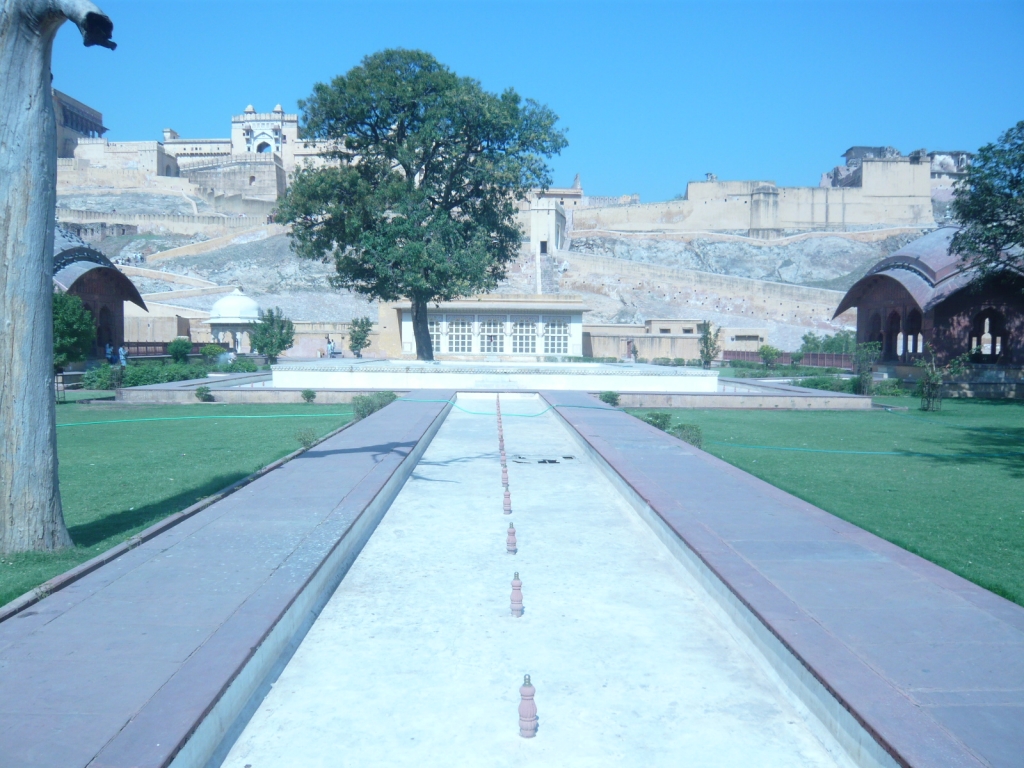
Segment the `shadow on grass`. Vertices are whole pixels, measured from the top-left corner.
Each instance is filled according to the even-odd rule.
[[[945,456],[938,454],[920,454],[913,451],[905,451],[910,456],[941,465],[983,466],[987,468],[1003,471],[1015,479],[1024,479],[1024,428],[1002,428],[997,432],[983,428],[963,427],[958,430],[957,447],[944,446],[953,455]]]
[[[154,503],[105,515],[85,523],[69,526],[69,532],[76,546],[90,548],[109,540],[109,545],[113,546],[133,534],[172,514],[179,512],[206,497],[216,494],[229,485],[247,476],[247,472],[239,471],[218,476],[205,483],[185,490]]]

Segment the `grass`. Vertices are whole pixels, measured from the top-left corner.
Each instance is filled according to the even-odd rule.
[[[351,407],[333,405],[201,405],[143,406],[90,405],[69,403],[57,407],[61,492],[66,522],[76,547],[56,553],[28,553],[0,556],[0,606],[58,574],[105,551],[165,517],[179,511],[299,448],[312,432],[317,439],[351,420]],[[235,416],[271,416],[284,418],[224,418]],[[157,421],[135,421],[141,419],[169,419]]]
[[[629,409],[635,416],[654,410],[670,411],[673,424],[692,423],[703,429],[704,450],[776,486],[1024,606],[1024,404],[1008,401],[944,400],[940,413],[916,411],[917,400],[905,398],[878,398],[874,401],[911,409],[900,411],[763,411]]]

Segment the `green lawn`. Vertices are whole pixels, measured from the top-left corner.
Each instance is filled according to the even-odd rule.
[[[669,410],[675,423],[694,423],[703,429],[704,449],[764,480],[1024,606],[1024,404],[1008,401],[944,400],[941,413],[925,413],[916,409],[918,399],[876,397],[876,401],[911,409],[900,411],[839,412],[630,409],[635,415],[650,410]]]
[[[319,437],[351,420],[350,405],[235,405],[127,406],[68,403],[57,406],[61,490],[66,522],[77,547],[55,554],[32,553],[0,557],[0,606],[58,574],[93,557],[170,514],[177,512],[300,447],[297,432],[311,428]]]

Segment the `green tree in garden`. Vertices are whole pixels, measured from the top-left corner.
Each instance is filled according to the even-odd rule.
[[[928,411],[941,411],[942,387],[946,378],[960,375],[968,370],[969,360],[972,353],[965,353],[951,360],[944,366],[938,365],[934,351],[930,345],[926,344],[924,354],[913,363],[920,369],[920,376],[917,393],[921,399],[921,410]]]
[[[62,368],[70,363],[84,360],[93,349],[96,337],[94,318],[77,296],[65,293],[56,292],[53,296],[52,316],[53,320],[53,347],[55,368]]]
[[[355,355],[358,359],[362,357],[362,350],[370,345],[369,335],[372,330],[372,322],[369,317],[353,318],[349,328],[349,348]]]
[[[758,354],[764,364],[766,369],[773,367],[783,353],[780,350],[770,345],[761,345],[758,350]]]
[[[801,337],[802,343],[800,350],[803,354],[814,353],[853,354],[856,346],[856,335],[853,331],[843,330],[831,335],[819,336],[812,331],[805,334]]]
[[[294,342],[294,326],[291,320],[283,316],[281,309],[277,308],[259,312],[259,322],[249,324],[250,346],[260,354],[266,355],[271,364],[276,363],[278,356],[284,351],[292,346]]]
[[[412,303],[413,330],[419,359],[434,359],[427,319],[427,304],[491,290],[505,277],[506,266],[520,251],[522,234],[516,222],[517,203],[533,188],[551,184],[546,160],[567,145],[564,133],[556,128],[557,116],[548,108],[507,89],[499,95],[485,91],[477,80],[458,76],[426,52],[391,48],[369,56],[346,74],[316,85],[311,96],[302,102],[304,138],[324,140],[326,167],[299,170],[279,208],[281,220],[292,223],[292,243],[300,256],[335,263],[334,284],[387,302],[405,297]]]
[[[189,354],[191,353],[192,345],[190,339],[183,337],[178,337],[171,341],[167,347],[167,352],[171,357],[175,363],[187,363]]]
[[[866,395],[871,395],[873,386],[873,365],[881,355],[881,342],[876,342],[859,343],[856,347],[854,364],[857,377],[855,388],[857,394]]]
[[[718,355],[721,351],[721,347],[719,343],[720,328],[716,328],[712,329],[712,325],[710,321],[705,321],[700,324],[699,356],[704,369],[710,369],[712,362]]]
[[[953,236],[950,250],[968,263],[988,273],[1008,268],[1019,273],[1024,273],[1024,120],[1004,133],[995,144],[987,144],[978,150],[964,178],[957,182],[951,209],[954,217],[963,228]]]

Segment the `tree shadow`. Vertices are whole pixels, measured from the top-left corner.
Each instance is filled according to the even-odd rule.
[[[229,485],[247,476],[248,472],[240,471],[217,476],[204,483],[184,490],[156,502],[131,509],[118,511],[84,523],[69,526],[68,530],[76,546],[89,548],[112,539],[111,546],[126,538],[130,534],[143,529],[168,516],[184,509],[202,499],[220,492]]]
[[[396,442],[350,448],[328,449],[310,449],[301,456],[305,458],[316,458],[334,455],[359,454],[373,454],[375,462],[379,462],[379,458],[394,453],[400,453],[404,456],[408,455],[415,446],[417,441]]]
[[[978,466],[998,469],[1005,472],[1015,479],[1024,479],[1024,428],[1007,427],[993,428],[959,426],[956,430],[957,434],[956,447],[947,447],[949,443],[941,444],[947,451],[941,452],[902,450],[898,452],[909,457],[921,459],[941,465]]]

